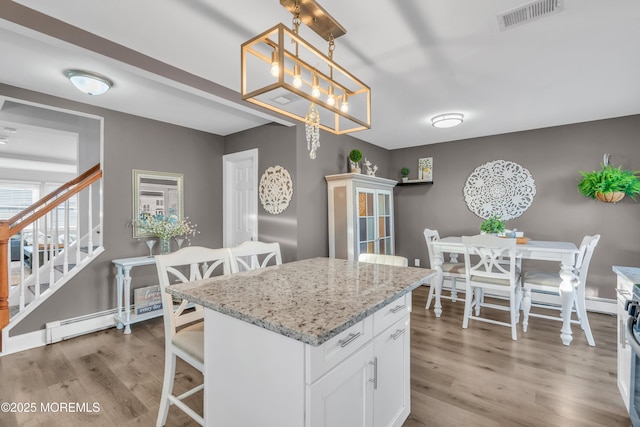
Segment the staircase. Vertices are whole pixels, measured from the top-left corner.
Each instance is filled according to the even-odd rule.
[[[101,198],[94,195],[99,193],[99,182],[102,177],[102,171],[99,163],[73,180],[65,184],[10,219],[0,223],[0,354],[3,350],[1,345],[8,340],[10,330],[65,284],[104,250],[102,245]],[[93,218],[98,217],[97,225]]]

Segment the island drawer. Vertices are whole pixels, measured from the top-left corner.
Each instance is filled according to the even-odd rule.
[[[409,293],[392,302],[375,313],[373,314],[374,332],[374,336],[376,336],[411,312],[411,293]]]
[[[307,383],[311,384],[325,373],[355,352],[365,344],[371,341],[373,336],[373,316],[369,316],[363,320],[353,325],[321,345],[316,347],[310,345],[306,345],[307,371]]]

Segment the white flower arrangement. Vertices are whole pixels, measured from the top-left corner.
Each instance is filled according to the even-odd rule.
[[[139,216],[141,217],[133,221],[135,225],[141,232],[151,234],[163,240],[167,240],[175,236],[192,236],[198,233],[196,229],[197,225],[191,223],[187,216],[183,220],[179,220],[178,216],[174,214],[165,217],[164,215],[154,215],[146,213]]]

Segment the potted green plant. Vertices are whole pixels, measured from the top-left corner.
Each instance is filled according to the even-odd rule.
[[[577,187],[578,191],[585,197],[599,200],[605,202],[618,202],[626,195],[635,200],[636,196],[640,193],[640,181],[638,178],[639,171],[623,170],[621,166],[615,167],[611,165],[602,165],[601,170],[589,172],[580,171],[582,177]]]
[[[408,176],[410,172],[410,169],[407,167],[402,167],[401,169],[401,173],[403,182],[407,182],[408,180]]]
[[[504,233],[505,227],[505,221],[501,219],[496,215],[495,215],[482,222],[480,229],[481,233],[490,234],[499,234]]]
[[[361,151],[357,149],[353,149],[349,154],[350,166],[350,171],[354,173],[360,173],[360,162],[362,158],[362,153]]]

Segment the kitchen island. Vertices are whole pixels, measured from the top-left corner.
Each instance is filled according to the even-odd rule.
[[[361,426],[400,426],[410,413],[410,382],[409,368],[411,291],[431,278],[433,270],[370,264],[331,258],[314,258],[201,281],[172,285],[167,292],[205,306],[205,329],[204,418],[207,426],[274,426],[280,427]]]

